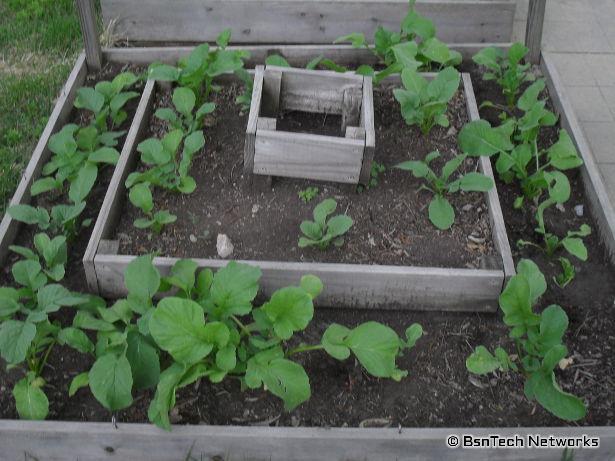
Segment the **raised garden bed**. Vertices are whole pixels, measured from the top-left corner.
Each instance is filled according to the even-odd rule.
[[[469,194],[470,201],[479,201],[462,232],[456,235],[438,234],[421,213],[411,212],[423,232],[428,233],[416,247],[416,254],[384,254],[377,260],[359,256],[370,248],[368,228],[358,236],[362,245],[348,259],[340,249],[326,254],[313,250],[302,255],[296,249],[297,234],[288,226],[298,226],[302,216],[308,217],[312,206],[299,207],[296,192],[310,183],[280,182],[268,193],[260,197],[250,189],[236,189],[233,165],[243,149],[243,128],[235,133],[230,131],[230,123],[246,124],[230,108],[219,123],[220,136],[212,129],[213,143],[227,152],[221,161],[225,168],[216,173],[231,177],[220,182],[207,171],[207,154],[201,156],[202,166],[201,191],[187,198],[195,205],[180,204],[183,198],[165,196],[175,212],[186,206],[183,222],[190,223],[189,213],[201,220],[196,226],[204,229],[225,217],[219,215],[208,220],[198,213],[217,189],[229,190],[230,200],[223,208],[239,208],[240,215],[251,219],[253,206],[264,207],[276,196],[288,202],[284,212],[269,216],[264,210],[254,214],[264,227],[254,234],[249,219],[238,225],[245,228],[242,236],[248,242],[236,258],[263,268],[262,290],[265,296],[308,273],[319,276],[328,288],[319,303],[329,306],[375,307],[457,310],[494,310],[505,279],[514,273],[496,189],[485,193],[482,206],[480,194]],[[132,144],[132,155],[119,164],[84,259],[89,281],[96,277],[97,283],[88,285],[92,291],[111,297],[121,296],[124,292],[122,278],[125,267],[134,257],[124,251],[136,251],[144,245],[153,250],[162,244],[165,235],[148,240],[136,235],[129,245],[118,241],[117,232],[134,234],[130,204],[126,204],[124,183],[137,161],[137,137]],[[203,256],[215,255],[215,245],[204,238],[199,246],[187,238],[203,231],[186,229],[166,239],[184,242],[186,246],[174,245],[163,256],[155,259],[155,264],[164,274],[177,260],[169,256],[195,258],[200,267],[222,268],[227,263],[220,259],[203,259]],[[408,154],[400,143],[412,145],[410,155],[423,155],[439,147],[444,153],[456,149],[456,139],[442,129],[436,131],[432,145],[411,144],[411,139],[421,139],[418,129],[392,141],[386,153],[388,164],[407,159]],[[421,199],[407,174],[395,172],[389,186],[398,189],[397,208],[401,210],[402,221],[389,227],[389,233],[399,226],[408,227],[407,201]],[[476,118],[478,113],[469,76],[463,75],[463,91],[453,111],[457,130],[468,120]],[[387,104],[393,105],[392,97],[385,92],[379,104],[382,117],[393,117],[394,127],[385,133],[384,118],[376,128],[383,140],[406,127],[396,109],[385,109]],[[150,112],[158,91],[154,84],[148,83],[132,132],[143,134],[150,119],[145,114]],[[358,213],[369,213],[370,197],[378,193],[378,187],[363,195],[329,184],[325,186],[348,203],[358,202]],[[482,252],[468,255],[467,236],[480,227],[476,221],[484,223],[477,240],[490,241]],[[479,170],[492,177],[489,159],[481,156],[477,161]],[[419,248],[434,238],[445,239],[430,252]],[[381,208],[378,219],[391,219],[389,211]],[[233,97],[227,96],[219,105],[225,107]],[[259,242],[273,242],[262,251]],[[450,247],[450,254],[441,252],[442,245]],[[471,202],[458,203],[460,209]],[[281,248],[280,237],[287,243]],[[220,227],[213,227],[210,232],[217,232]],[[120,253],[104,252],[109,248]],[[421,207],[427,207],[424,196]],[[433,267],[435,260],[440,267]],[[395,261],[395,267],[387,261]]]

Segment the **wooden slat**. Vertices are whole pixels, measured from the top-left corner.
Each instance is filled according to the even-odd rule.
[[[281,262],[272,261],[239,261],[260,267],[263,272],[260,288],[263,295],[270,296],[276,289],[297,284],[303,275],[312,274],[320,277],[326,288],[316,301],[319,306],[347,308],[375,308],[411,310],[464,311],[493,312],[497,311],[497,299],[501,291],[504,273],[500,270],[452,269],[438,268],[318,263]],[[123,279],[124,270],[134,256],[98,254],[94,259],[102,296],[116,298],[126,295]],[[163,275],[167,273],[178,258],[156,257],[153,262]],[[226,265],[229,261],[209,259],[193,259],[202,268],[210,268],[215,270]]]
[[[82,86],[86,76],[87,70],[85,54],[81,53],[57,99],[54,108],[43,132],[35,148],[18,186],[8,206],[20,204],[30,204],[30,187],[33,182],[38,179],[45,163],[49,160],[50,152],[47,146],[50,137],[62,128],[70,114],[77,89]],[[0,265],[4,262],[8,252],[8,246],[12,244],[21,224],[5,213],[0,224]]]
[[[492,189],[487,192],[487,201],[493,240],[495,246],[502,259],[506,282],[516,273],[510,245],[508,238],[502,210],[496,185]],[[471,121],[480,119],[479,112],[474,93],[471,79],[469,74],[463,72],[462,79],[466,96],[466,102]],[[495,181],[493,171],[489,157],[480,156],[479,161],[479,165],[482,173],[491,178]]]
[[[338,137],[325,136],[302,133],[297,133],[263,130],[258,130],[256,136],[254,162],[254,173],[264,175],[292,177],[354,184],[358,183],[365,141]]]
[[[136,147],[142,138],[148,126],[155,94],[155,84],[154,80],[148,80],[146,84],[121,153],[98,216],[83,258],[83,263],[89,290],[94,293],[99,293],[98,279],[94,263],[94,258],[98,250],[101,239],[110,239],[117,221],[126,192],[124,183],[128,175],[134,167],[138,156]]]
[[[282,80],[282,71],[268,68],[263,78],[263,85],[261,107],[259,115],[260,116],[276,118],[278,116],[280,107],[281,88]]]
[[[578,121],[565,87],[549,53],[542,53],[541,68],[543,73],[546,78],[551,100],[560,117],[561,125],[571,136],[584,163],[580,168],[585,191],[590,203],[591,212],[598,225],[601,238],[609,253],[610,260],[615,264],[615,212],[610,200],[588,142]]]
[[[365,145],[359,182],[364,185],[368,185],[371,175],[371,169],[375,153],[375,139],[374,116],[372,77],[364,77],[363,97],[361,111],[360,124],[365,130]]]
[[[544,20],[546,5],[546,0],[529,0],[528,13],[526,29],[525,43],[529,50],[527,58],[532,64],[539,64],[541,53]]]
[[[245,175],[249,175],[253,172],[255,149],[255,140],[257,128],[257,122],[262,102],[262,98],[264,77],[264,66],[256,66],[255,75],[253,83],[253,90],[251,100],[251,104],[248,119],[245,138],[243,170]]]
[[[412,428],[396,429],[251,427],[194,425],[176,426],[169,433],[147,424],[120,424],[117,429],[110,423],[90,423],[47,421],[12,421],[0,420],[0,441],[2,445],[0,456],[3,460],[20,460],[63,461],[67,460],[98,461],[111,459],[137,461],[162,461],[192,459],[204,460],[299,461],[329,460],[394,461],[438,460],[445,461],[553,461],[562,459],[562,449],[531,448],[519,449],[450,449],[445,442],[450,435],[484,437],[496,434],[507,437],[535,435],[563,437],[599,437],[601,448],[574,450],[575,457],[584,461],[607,461],[615,458],[615,429],[608,427],[471,428]]]
[[[400,23],[407,11],[407,0],[175,0],[101,0],[104,23],[116,20],[116,25],[113,33],[121,39],[150,42],[211,42],[226,28],[231,28],[234,33],[232,39],[234,43],[332,43],[337,37],[354,32],[363,32],[371,39],[378,25],[398,31]],[[511,40],[516,4],[515,0],[418,0],[416,9],[433,20],[438,30],[438,37],[446,42],[456,43],[469,42],[479,43],[494,42],[507,42]]]
[[[312,59],[319,55],[332,60],[340,65],[354,66],[358,63],[369,64],[376,64],[379,60],[370,50],[354,48],[350,45],[247,45],[243,46],[228,46],[228,50],[240,49],[250,52],[250,57],[246,59],[246,66],[251,67],[262,64],[269,55],[274,54],[283,55],[292,66],[303,67]],[[103,48],[103,55],[106,61],[124,64],[131,64],[146,65],[158,61],[170,64],[175,64],[179,58],[186,56],[193,50],[194,46],[152,46],[150,47],[139,47]],[[469,59],[481,49],[491,46],[506,50],[510,47],[511,43],[452,43],[449,47],[461,53],[464,59]]]
[[[91,70],[100,70],[102,67],[102,52],[97,29],[97,23],[95,14],[94,0],[76,0],[76,7],[78,12],[79,20],[83,38],[87,64]]]

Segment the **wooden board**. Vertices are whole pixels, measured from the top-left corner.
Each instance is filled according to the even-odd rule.
[[[268,297],[277,289],[291,285],[297,285],[303,275],[312,274],[320,277],[326,288],[316,300],[316,305],[329,307],[378,308],[410,310],[465,311],[492,312],[497,311],[497,300],[502,288],[503,274],[501,270],[456,269],[345,264],[287,262],[268,261],[241,261],[261,268],[263,275],[261,279],[261,293]],[[126,266],[133,260],[134,256],[98,254],[95,258],[95,263],[101,295],[111,298],[126,296],[123,276]],[[178,258],[156,257],[153,263],[165,276]],[[226,266],[228,260],[192,259],[202,268],[216,269]]]
[[[615,430],[610,427],[481,428],[412,428],[396,429],[247,427],[229,426],[175,426],[169,433],[147,424],[119,424],[117,429],[110,423],[7,421],[0,420],[0,460],[81,461],[106,461],[110,459],[137,461],[201,460],[256,461],[412,461],[429,460],[452,461],[560,461],[563,449],[450,449],[445,442],[450,435],[484,437],[496,434],[507,437],[535,435],[563,437],[600,437],[599,449],[580,449],[574,451],[574,459],[586,461],[607,461],[615,459]]]
[[[589,200],[592,215],[598,224],[598,229],[592,229],[598,232],[608,251],[610,259],[615,265],[615,212],[603,182],[597,165],[593,157],[591,149],[575,114],[564,84],[549,53],[542,52],[541,69],[547,81],[547,86],[554,106],[560,117],[562,127],[568,131],[574,142],[580,155],[583,159],[584,163],[580,168],[584,186],[585,192]]]
[[[83,263],[89,290],[95,293],[99,292],[98,280],[94,263],[94,258],[98,250],[101,239],[108,239],[114,228],[122,205],[126,190],[124,183],[128,175],[134,167],[137,159],[136,147],[141,140],[148,125],[154,99],[155,81],[148,80],[146,84],[121,153],[98,216],[83,258]]]
[[[81,53],[78,58],[66,82],[57,99],[53,110],[42,134],[35,148],[18,186],[8,206],[30,203],[30,188],[32,183],[39,178],[43,166],[49,159],[51,153],[47,146],[50,137],[61,129],[66,122],[72,110],[77,89],[82,86],[86,76],[87,70],[85,54]],[[0,264],[3,264],[8,253],[8,247],[12,245],[21,223],[12,219],[6,212],[0,223]]]
[[[340,36],[355,32],[363,32],[371,39],[378,25],[397,31],[407,11],[407,0],[172,0],[101,0],[104,25],[116,20],[113,34],[120,39],[138,42],[212,42],[226,27],[233,30],[233,43],[331,43]],[[436,25],[440,40],[451,43],[470,43],[507,42],[511,40],[516,4],[515,0],[418,0],[416,9],[433,20]]]
[[[264,79],[264,66],[256,66],[253,84],[253,89],[251,97],[251,102],[246,131],[244,147],[244,160],[243,165],[244,173],[249,174],[252,172],[254,164],[255,142],[258,118],[262,102]]]

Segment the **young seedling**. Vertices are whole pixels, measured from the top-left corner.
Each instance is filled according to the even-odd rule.
[[[460,74],[456,69],[449,67],[438,73],[434,80],[428,81],[414,70],[405,69],[401,72],[404,89],[394,89],[395,99],[400,103],[402,115],[408,125],[418,125],[424,135],[427,135],[436,124],[443,127],[449,127],[449,121],[446,114],[449,102],[456,93],[460,83]]]
[[[534,312],[534,306],[546,290],[546,281],[536,264],[529,260],[521,260],[517,267],[517,273],[507,284],[499,299],[500,307],[504,315],[504,322],[510,329],[509,337],[513,339],[516,346],[515,353],[517,357],[510,355],[501,347],[497,347],[493,354],[484,346],[478,346],[466,361],[466,367],[472,374],[485,375],[497,370],[519,372],[525,379],[524,393],[529,400],[537,400],[545,409],[559,418],[568,421],[576,421],[585,417],[586,407],[582,400],[562,390],[557,383],[554,371],[560,360],[566,357],[568,352],[562,341],[568,326],[568,318],[565,312],[560,306],[550,305],[539,314]]]
[[[500,86],[510,108],[514,107],[517,96],[523,83],[533,81],[535,77],[530,70],[530,63],[522,64],[522,61],[530,50],[521,43],[514,43],[507,52],[495,47],[484,48],[473,57],[473,61],[477,64],[486,68],[488,72],[483,73],[483,80],[488,81],[494,80]]]
[[[101,132],[107,132],[107,119],[111,120],[111,129],[119,126],[127,119],[127,112],[123,109],[127,102],[139,96],[137,92],[124,90],[132,86],[141,79],[132,73],[126,72],[117,75],[112,81],[103,81],[96,84],[94,88],[88,87],[80,88],[77,92],[74,104],[75,108],[90,110],[94,115],[94,124]]]
[[[280,398],[289,411],[309,399],[311,391],[308,377],[303,367],[293,359],[299,354],[311,351],[322,351],[339,360],[346,360],[353,354],[360,365],[372,376],[400,381],[408,373],[396,367],[396,358],[413,347],[423,332],[420,325],[414,324],[407,328],[405,338],[400,338],[391,328],[376,322],[366,322],[352,329],[334,323],[328,327],[319,343],[288,346],[294,335],[309,326],[314,312],[313,300],[323,289],[322,281],[311,275],[303,276],[299,285],[282,288],[273,293],[270,299],[259,307],[252,305],[259,290],[260,268],[232,261],[215,273],[208,269],[199,272],[196,262],[183,260],[175,264],[168,277],[162,277],[152,263],[152,257],[148,255],[135,259],[127,268],[124,278],[129,297],[117,302],[110,308],[79,312],[74,322],[75,327],[96,330],[98,338],[94,355],[96,360],[90,371],[80,376],[72,388],[88,385],[96,399],[109,411],[117,411],[132,405],[132,389],[157,388],[148,412],[150,422],[170,430],[169,414],[175,405],[176,391],[202,378],[217,384],[228,377],[241,380],[242,389],[265,389]],[[162,298],[156,305],[153,299],[157,293],[166,292],[172,288],[175,296]],[[169,364],[162,372],[161,363]]]
[[[134,227],[141,229],[146,229],[151,228],[155,234],[160,234],[164,226],[174,223],[178,217],[165,210],[153,212],[154,204],[149,182],[135,184],[130,190],[129,195],[129,199],[132,204],[143,212],[147,216],[144,218],[139,218],[134,221]]]
[[[438,229],[447,230],[453,225],[455,218],[455,211],[445,195],[461,191],[472,192],[486,192],[494,186],[493,180],[481,173],[475,172],[466,173],[457,179],[452,180],[452,176],[460,167],[468,156],[464,154],[458,155],[449,161],[442,167],[441,174],[437,175],[430,167],[430,163],[441,156],[437,150],[427,155],[423,161],[408,161],[398,164],[395,168],[412,172],[414,177],[424,179],[427,184],[422,184],[419,190],[428,190],[434,195],[429,205],[429,219]]]
[[[332,242],[336,246],[341,246],[344,241],[343,235],[352,227],[353,221],[350,217],[344,214],[335,216],[328,219],[329,215],[335,212],[338,203],[333,199],[328,198],[324,200],[314,208],[313,213],[314,221],[303,221],[299,227],[305,236],[300,237],[298,244],[300,248],[315,246],[322,250],[327,249]]]
[[[155,111],[155,116],[160,119],[167,121],[172,128],[183,130],[188,135],[202,129],[205,116],[212,113],[215,109],[215,104],[211,102],[206,102],[193,114],[196,103],[196,97],[192,89],[180,87],[175,89],[172,96],[172,100],[175,110],[168,108],[161,108]]]
[[[213,82],[215,78],[223,74],[240,71],[244,65],[244,59],[249,57],[249,53],[242,50],[231,51],[226,49],[231,37],[231,32],[228,28],[217,37],[216,42],[218,46],[214,49],[205,43],[196,47],[189,56],[180,60],[177,67],[159,63],[155,63],[150,66],[148,72],[149,78],[154,80],[176,82],[181,86],[191,89],[196,96],[196,102],[199,107],[208,100],[211,92],[217,89]]]
[[[298,192],[298,197],[306,204],[310,202],[315,198],[317,197],[320,192],[319,188],[317,187],[309,187],[305,189]]]
[[[460,65],[462,58],[458,52],[449,49],[447,45],[436,38],[436,29],[432,21],[418,13],[415,9],[415,0],[409,0],[409,11],[401,23],[399,32],[393,32],[379,25],[374,36],[374,47],[370,46],[363,33],[352,33],[338,38],[334,43],[341,43],[350,42],[354,48],[364,48],[375,54],[386,68],[377,72],[371,65],[360,65],[355,72],[359,74],[373,77],[376,84],[386,77],[400,72],[406,68],[412,70],[438,68]],[[331,68],[330,63],[324,63],[326,67]],[[332,70],[346,71],[346,68]]]
[[[382,164],[374,161],[371,166],[370,174],[370,178],[367,184],[363,185],[359,184],[357,187],[357,192],[361,193],[365,190],[375,187],[379,184],[379,176],[386,171],[386,167]]]
[[[562,257],[558,258],[562,269],[561,273],[553,277],[554,282],[562,289],[566,287],[574,279],[576,275],[576,271],[574,266],[567,257]]]
[[[8,248],[28,260],[41,264],[41,259],[44,264],[43,269],[44,274],[51,280],[58,282],[64,278],[65,272],[65,266],[67,262],[67,248],[65,236],[57,236],[52,239],[45,233],[39,233],[34,236],[34,251],[26,247],[13,245]]]
[[[78,219],[86,207],[86,203],[82,201],[74,204],[63,204],[53,206],[50,213],[44,208],[27,205],[13,205],[6,211],[12,218],[20,222],[30,225],[36,225],[41,231],[49,231],[53,235],[63,235],[69,241],[73,240],[76,236],[81,228],[88,227],[91,223],[91,219],[82,220],[79,224]]]

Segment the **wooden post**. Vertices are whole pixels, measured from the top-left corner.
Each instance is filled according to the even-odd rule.
[[[83,38],[87,64],[89,69],[98,70],[102,69],[102,53],[97,30],[94,4],[93,0],[76,0],[76,4]]]
[[[526,29],[525,44],[529,48],[528,61],[534,64],[539,64],[540,60],[542,40],[544,19],[545,14],[546,0],[529,0],[527,23]]]

